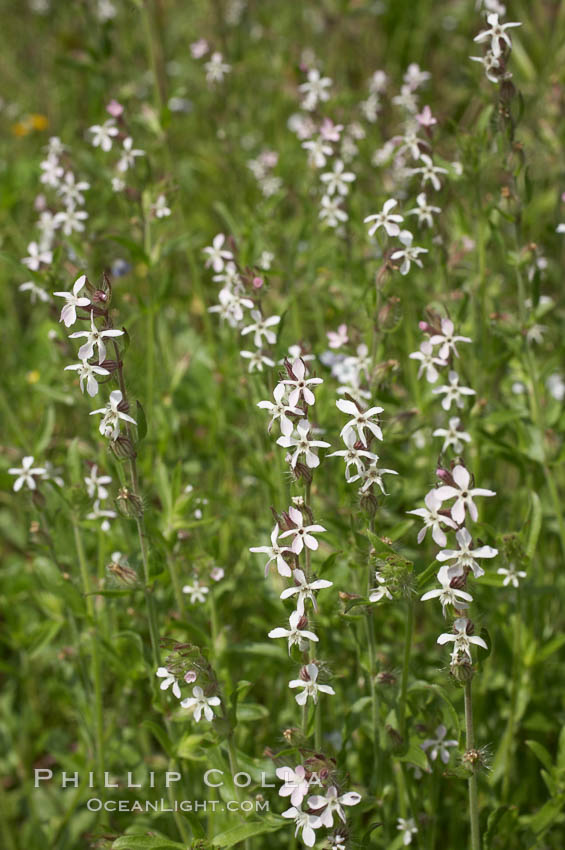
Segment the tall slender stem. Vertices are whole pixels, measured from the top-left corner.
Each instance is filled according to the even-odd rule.
[[[470,766],[471,772],[468,782],[469,810],[471,833],[471,850],[481,850],[481,845],[479,821],[478,794],[476,766],[476,761],[472,758]],[[465,683],[464,699],[466,737],[466,749],[467,753],[475,749],[472,702],[472,686],[471,679]]]
[[[400,735],[404,738],[406,725],[406,703],[408,680],[412,643],[413,627],[413,613],[414,607],[412,599],[409,599],[405,628],[404,645],[403,662],[401,680],[401,689],[398,710],[398,719]]]

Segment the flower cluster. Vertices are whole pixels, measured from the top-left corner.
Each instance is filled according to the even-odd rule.
[[[221,705],[217,680],[210,665],[197,648],[189,644],[173,644],[171,653],[165,660],[165,665],[157,668],[156,675],[161,680],[160,689],[165,690],[171,689],[173,696],[180,701],[180,706],[190,711],[195,722],[199,723],[203,715],[208,722],[212,722],[215,716],[214,709]],[[181,690],[185,685],[193,685],[192,696],[183,698]],[[201,684],[194,685],[197,680]]]
[[[212,86],[220,84],[224,81],[225,76],[231,72],[231,65],[224,61],[222,53],[218,51],[213,51],[204,64],[204,68],[207,82]],[[192,43],[190,47],[192,57],[197,60],[202,59],[210,53],[210,46],[206,39],[201,38],[197,41]]]
[[[93,125],[88,130],[92,146],[106,153],[110,152],[115,145],[121,145],[119,158],[115,166],[116,172],[111,179],[112,188],[116,193],[125,190],[126,186],[124,178],[127,172],[134,168],[137,159],[146,155],[144,150],[134,147],[133,139],[126,127],[123,105],[115,101],[111,101],[106,108],[111,117],[100,124]],[[164,196],[158,196],[153,208],[154,215],[160,218],[170,214]]]
[[[474,42],[485,46],[485,53],[481,56],[474,56],[468,57],[473,61],[482,63],[487,79],[496,84],[511,80],[512,74],[506,69],[512,48],[512,44],[508,29],[522,26],[520,22],[501,23],[499,19],[499,12],[492,12],[487,15],[487,29],[483,30],[474,38]]]

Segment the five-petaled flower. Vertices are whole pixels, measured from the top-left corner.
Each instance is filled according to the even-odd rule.
[[[451,516],[460,526],[465,518],[465,511],[468,510],[472,520],[476,523],[478,516],[478,512],[473,500],[474,496],[485,496],[490,497],[496,495],[495,491],[487,489],[470,487],[471,481],[471,474],[463,465],[456,465],[451,473],[453,484],[443,485],[436,489],[436,496],[443,502],[455,498],[455,502],[450,508]]]
[[[283,637],[288,639],[288,644],[289,654],[293,645],[299,645],[300,648],[305,645],[307,646],[307,641],[318,642],[318,637],[312,632],[304,628],[307,624],[307,618],[296,610],[291,613],[289,620],[289,629],[278,627],[272,630],[268,633],[268,637],[274,639]]]
[[[209,592],[209,588],[195,579],[193,584],[187,584],[182,587],[182,592],[188,595],[191,604],[200,603],[205,603],[207,596],[206,596]]]
[[[397,205],[397,201],[392,198],[386,201],[381,212],[364,217],[364,223],[372,223],[367,234],[372,237],[380,227],[384,227],[389,236],[398,236],[400,233],[399,223],[403,222],[403,217],[401,215],[390,213]]]
[[[458,746],[458,741],[454,739],[446,739],[447,730],[444,724],[440,724],[435,731],[435,738],[425,739],[420,746],[425,751],[430,751],[429,754],[431,761],[435,761],[439,755],[441,760],[444,764],[448,764],[450,756],[449,748]]]
[[[315,810],[323,809],[320,818],[321,824],[329,828],[333,827],[333,817],[334,811],[344,823],[346,819],[343,806],[350,806],[357,805],[361,800],[361,795],[355,792],[348,792],[340,796],[336,787],[332,785],[327,791],[325,796],[317,795],[310,797],[307,802],[310,808]]]
[[[441,318],[441,332],[437,334],[433,334],[430,339],[431,346],[440,345],[438,354],[442,360],[446,360],[452,352],[455,356],[459,356],[455,344],[457,342],[462,342],[471,343],[472,341],[469,337],[459,336],[454,334],[454,324],[450,318]]]
[[[9,474],[17,476],[13,486],[13,491],[18,492],[24,484],[31,490],[35,490],[37,485],[33,476],[42,477],[47,469],[40,467],[33,467],[34,461],[34,456],[27,456],[22,459],[22,464],[21,468],[11,468],[8,470]]]
[[[450,579],[464,574],[467,569],[471,569],[475,577],[478,578],[484,574],[484,570],[478,564],[475,559],[488,558],[494,558],[498,554],[498,550],[489,546],[482,546],[474,550],[470,549],[472,542],[472,537],[466,528],[462,528],[456,532],[456,538],[460,548],[456,550],[446,549],[439,552],[436,557],[440,563],[446,561],[453,560],[456,562],[448,568],[448,574]],[[496,495],[490,491],[486,491],[481,494]]]
[[[285,448],[291,448],[295,450],[291,453],[290,464],[294,470],[301,455],[304,455],[306,465],[310,468],[314,468],[318,466],[320,462],[318,455],[311,449],[330,447],[330,444],[324,441],[311,439],[309,435],[311,428],[310,424],[307,419],[302,419],[297,423],[295,431],[296,435],[288,434],[282,434],[277,440],[277,444]]]
[[[78,371],[79,377],[80,391],[84,393],[84,386],[86,381],[86,388],[89,396],[94,397],[98,392],[98,384],[96,376],[107,376],[111,373],[106,369],[98,365],[89,363],[88,361],[83,359],[79,364],[72,364],[65,367],[65,371]]]
[[[309,789],[309,782],[306,776],[306,769],[301,765],[293,769],[287,766],[277,768],[275,772],[278,779],[282,780],[284,784],[279,790],[279,796],[286,797],[290,796],[290,801],[293,806],[300,806]]]
[[[98,347],[98,363],[102,364],[106,357],[106,345],[104,341],[107,338],[114,338],[124,335],[123,330],[109,328],[100,330],[95,325],[93,312],[91,312],[91,330],[73,332],[68,338],[79,338],[86,337],[86,342],[78,349],[78,356],[80,360],[88,360],[93,356],[95,347]]]
[[[454,370],[450,370],[448,374],[448,384],[433,389],[431,393],[445,396],[441,402],[443,410],[449,410],[453,401],[455,401],[457,407],[464,408],[464,403],[463,396],[469,396],[477,394],[473,389],[459,385],[459,376]]]
[[[305,546],[309,549],[313,550],[317,550],[319,545],[318,541],[313,535],[313,533],[319,533],[327,531],[324,527],[318,524],[304,525],[304,518],[302,512],[296,508],[291,506],[288,511],[288,515],[294,526],[283,532],[280,536],[281,540],[290,536],[294,536],[290,547],[295,554],[300,554]]]
[[[90,415],[102,414],[102,419],[99,426],[99,432],[113,441],[117,439],[120,433],[120,420],[122,420],[137,425],[136,421],[128,414],[123,409],[123,396],[121,390],[115,390],[110,393],[110,397],[106,407],[91,411]]]
[[[423,528],[419,531],[417,539],[418,543],[421,543],[425,537],[428,528],[432,528],[432,537],[435,543],[442,547],[446,545],[447,539],[445,534],[441,527],[442,524],[454,529],[457,528],[457,524],[450,516],[446,516],[440,513],[442,501],[438,496],[436,489],[431,489],[424,498],[425,508],[420,508],[406,512],[409,514],[421,517],[424,522]]]
[[[285,599],[298,594],[296,609],[300,615],[304,614],[305,606],[305,600],[310,599],[315,610],[317,610],[317,605],[314,591],[330,587],[333,583],[327,580],[319,579],[312,581],[308,581],[304,572],[300,569],[294,569],[292,574],[295,582],[294,585],[284,590],[280,595],[280,599]]]
[[[457,662],[461,655],[472,661],[470,649],[470,645],[476,645],[488,650],[487,644],[481,637],[470,634],[467,631],[470,626],[470,621],[465,617],[459,617],[454,621],[454,633],[444,633],[439,636],[437,640],[438,644],[443,645],[450,642],[454,642],[451,658],[453,663]]]
[[[167,690],[172,684],[172,692],[177,699],[181,699],[181,693],[178,681],[174,675],[165,667],[159,667],[156,672],[156,675],[164,680],[160,684],[160,690]]]
[[[302,688],[303,690],[295,696],[296,703],[303,706],[306,704],[308,697],[312,698],[315,704],[317,704],[318,696],[318,692],[335,695],[334,689],[330,686],[316,683],[319,672],[317,665],[313,663],[310,663],[303,669],[301,675],[305,677],[294,680],[288,683],[290,688]]]
[[[223,247],[225,242],[225,235],[219,232],[214,238],[211,246],[204,247],[203,252],[208,255],[205,265],[207,267],[212,266],[214,272],[218,273],[223,271],[226,261],[233,261],[233,253],[229,250]]]
[[[409,358],[420,362],[417,376],[419,380],[425,371],[426,379],[429,383],[435,383],[439,375],[436,365],[442,367],[448,365],[446,360],[434,355],[433,344],[428,340],[424,340],[420,345],[420,351],[409,353]]]
[[[345,440],[347,434],[356,430],[359,441],[366,447],[368,443],[365,429],[368,429],[375,438],[382,441],[383,437],[381,429],[378,423],[372,420],[383,412],[383,408],[378,406],[372,407],[366,410],[362,410],[357,404],[351,401],[343,399],[338,399],[335,404],[341,412],[353,417],[341,430],[340,436]]]
[[[438,570],[437,578],[442,587],[431,590],[425,593],[420,597],[421,601],[426,601],[430,599],[438,598],[441,604],[444,617],[446,616],[446,609],[449,604],[458,609],[468,608],[468,603],[473,601],[472,597],[469,593],[451,585],[453,577],[450,573],[450,568],[446,565]]]
[[[194,720],[199,723],[203,712],[207,720],[210,722],[214,719],[214,712],[212,707],[219,706],[221,702],[220,698],[216,696],[208,697],[205,696],[203,690],[200,686],[193,687],[193,697],[186,698],[180,703],[183,708],[192,709]]]
[[[509,22],[502,24],[499,21],[499,17],[497,13],[492,13],[487,16],[487,21],[489,25],[488,29],[481,32],[474,38],[474,42],[481,43],[490,40],[490,48],[494,56],[498,57],[502,54],[501,40],[509,47],[513,46],[506,29],[522,26],[520,22]]]
[[[403,276],[407,275],[411,267],[411,263],[415,263],[418,267],[422,268],[423,264],[419,257],[420,253],[427,253],[428,249],[412,245],[413,239],[413,234],[407,230],[402,230],[398,237],[403,247],[396,250],[390,255],[390,259],[394,261],[398,260],[402,260],[399,271]]]
[[[268,574],[270,565],[274,560],[277,568],[280,575],[290,577],[292,573],[291,569],[283,557],[285,553],[293,554],[293,550],[288,547],[283,546],[279,546],[277,542],[279,534],[279,525],[276,524],[271,534],[271,546],[251,547],[249,551],[255,553],[262,553],[268,555],[268,559],[265,566],[265,577]]]

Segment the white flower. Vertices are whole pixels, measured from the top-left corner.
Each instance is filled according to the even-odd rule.
[[[418,259],[419,254],[428,252],[428,250],[417,246],[412,246],[413,234],[406,230],[402,230],[398,237],[404,247],[394,251],[391,255],[391,260],[403,260],[400,268],[400,272],[403,276],[407,275],[413,262],[421,268],[423,267],[422,261]]]
[[[391,592],[386,586],[386,580],[379,571],[375,571],[375,579],[380,586],[369,590],[369,601],[373,603],[379,602],[381,599],[385,598],[389,600],[393,599]]]
[[[443,394],[444,396],[441,403],[444,410],[449,410],[454,400],[458,408],[463,408],[464,404],[463,396],[476,395],[475,391],[470,388],[459,386],[459,375],[451,369],[448,374],[448,384],[432,390],[432,394]]]
[[[319,211],[319,216],[320,220],[324,221],[327,226],[335,228],[339,226],[339,223],[347,220],[349,215],[339,206],[341,199],[336,196],[332,198],[328,195],[324,195],[321,200],[321,207]]]
[[[296,424],[295,431],[296,437],[289,434],[284,434],[277,439],[277,444],[285,448],[293,448],[294,450],[291,455],[290,464],[294,470],[301,455],[304,455],[304,461],[309,468],[314,468],[319,466],[320,461],[318,455],[311,449],[319,447],[330,447],[330,444],[324,441],[311,439],[309,435],[311,428],[310,424],[307,419],[302,419]]]
[[[215,51],[212,55],[209,61],[204,64],[204,66],[206,73],[206,80],[211,83],[222,82],[224,78],[231,70],[231,65],[223,61],[223,55],[219,52]]]
[[[403,79],[404,83],[414,90],[420,87],[431,78],[431,73],[424,71],[422,71],[417,63],[412,63],[408,66]]]
[[[112,145],[112,140],[120,133],[113,119],[109,119],[101,125],[94,125],[89,128],[89,131],[92,135],[92,145],[95,147],[99,147],[105,152],[111,151]]]
[[[190,44],[190,48],[191,54],[193,58],[198,59],[202,58],[209,50],[209,45],[205,38],[201,38],[196,41]]]
[[[155,202],[152,206],[152,210],[156,218],[160,219],[171,215],[171,211],[167,204],[165,196],[166,195],[160,194],[157,198]]]
[[[208,246],[203,249],[203,253],[208,255],[205,265],[207,267],[211,266],[216,273],[223,271],[225,265],[225,261],[229,260],[233,260],[233,253],[223,247],[225,242],[225,235],[221,233],[215,236],[212,242],[212,246]]]
[[[103,415],[99,428],[101,435],[105,436],[114,441],[118,438],[120,431],[120,419],[136,425],[136,421],[126,413],[119,409],[119,405],[122,404],[123,397],[121,390],[115,390],[110,393],[110,397],[106,407],[91,412],[90,415],[101,414]]]
[[[347,325],[341,323],[336,331],[328,331],[326,335],[328,339],[328,344],[331,349],[339,349],[349,341],[347,330]]]
[[[58,192],[63,199],[66,207],[84,204],[85,199],[82,193],[90,188],[90,184],[85,181],[76,182],[73,172],[69,171],[65,175],[64,179],[60,184],[58,188]]]
[[[51,250],[43,250],[36,242],[32,242],[27,245],[28,256],[21,260],[22,264],[26,265],[31,271],[38,271],[42,263],[43,264],[48,265],[52,262],[53,254]]]
[[[301,678],[289,682],[289,688],[303,688],[302,692],[295,696],[296,703],[303,706],[306,704],[308,697],[312,698],[315,704],[317,704],[318,696],[318,692],[335,695],[334,689],[330,685],[317,684],[317,679],[319,671],[317,666],[310,662],[304,669],[308,679],[305,680]]]
[[[326,796],[316,795],[308,798],[307,805],[314,810],[323,809],[320,819],[321,824],[329,828],[333,828],[333,817],[334,811],[344,823],[346,819],[343,806],[353,806],[358,804],[361,800],[361,795],[355,792],[349,792],[339,796],[336,786],[331,786],[327,791]]]
[[[417,96],[409,85],[405,84],[401,86],[400,95],[397,95],[392,98],[392,102],[397,105],[406,110],[407,112],[412,114],[417,112],[418,108]]]
[[[431,157],[425,154],[421,154],[421,159],[424,165],[420,167],[409,169],[408,171],[410,175],[421,174],[422,183],[423,187],[427,182],[431,182],[433,187],[437,192],[441,187],[441,183],[437,175],[440,174],[446,174],[449,172],[445,168],[434,165]]]
[[[446,535],[441,528],[441,523],[451,528],[457,528],[457,523],[451,517],[443,515],[439,513],[442,502],[440,498],[438,498],[436,489],[433,489],[426,494],[424,499],[426,507],[413,510],[406,513],[421,517],[424,521],[424,525],[418,534],[417,540],[420,544],[425,537],[428,528],[432,528],[432,537],[438,546],[442,547],[446,545],[447,541]]]
[[[472,539],[470,534],[465,527],[456,532],[456,538],[460,548],[457,550],[446,549],[439,552],[436,557],[439,563],[450,560],[455,560],[454,564],[450,566],[448,574],[450,579],[454,577],[463,575],[466,569],[471,569],[476,579],[484,575],[484,571],[475,560],[475,558],[493,558],[498,554],[498,550],[489,546],[482,546],[474,550],[470,549]],[[491,495],[495,494],[487,491]]]
[[[330,850],[346,850],[346,838],[337,832],[330,840],[331,842],[330,846]]]
[[[119,192],[123,190],[126,186],[125,181],[118,177],[112,177],[111,182],[111,187],[114,192]]]
[[[433,227],[433,213],[438,214],[441,212],[441,208],[428,204],[426,194],[422,192],[418,195],[416,199],[418,206],[406,212],[406,215],[418,215],[418,224],[425,224],[429,227]]]
[[[290,796],[290,801],[293,806],[300,806],[309,789],[309,782],[306,777],[306,773],[305,769],[302,765],[298,765],[295,769],[285,766],[276,769],[276,777],[284,782],[283,786],[279,790],[279,796],[286,797]]]
[[[388,199],[385,203],[381,212],[367,216],[364,220],[365,223],[373,222],[369,228],[368,235],[372,236],[380,227],[384,227],[389,236],[398,236],[400,232],[399,223],[403,222],[403,217],[397,214],[392,214],[390,211],[399,203],[394,199]]]
[[[59,225],[57,220],[57,216],[48,210],[46,210],[41,213],[37,226],[41,232],[40,247],[43,251],[43,249],[49,250],[52,244],[54,237]]]
[[[313,847],[316,840],[316,836],[314,830],[320,827],[320,821],[318,817],[312,815],[302,811],[294,806],[282,813],[282,817],[294,819],[296,824],[295,837],[301,829],[302,831],[301,841],[308,847]]]
[[[206,596],[209,592],[209,588],[195,579],[192,585],[183,585],[182,592],[190,596],[190,604],[201,603],[206,603]]]
[[[286,386],[280,383],[275,386],[273,393],[274,403],[268,400],[261,401],[256,405],[261,408],[269,410],[271,417],[268,427],[269,434],[275,421],[279,420],[280,430],[282,434],[291,434],[293,427],[293,421],[286,415],[291,413],[298,416],[302,416],[304,412],[300,409],[289,405],[285,399],[286,391]]]
[[[131,167],[135,165],[135,159],[145,155],[144,151],[140,149],[133,149],[133,141],[131,137],[126,137],[123,142],[123,148],[122,155],[116,166],[119,172],[126,172]]]
[[[24,484],[31,490],[36,490],[36,484],[34,476],[42,477],[46,470],[40,467],[33,467],[34,461],[34,456],[27,456],[22,459],[22,468],[11,468],[8,470],[9,474],[17,476],[12,489],[17,492],[21,489]]]
[[[165,690],[172,685],[172,692],[177,699],[181,699],[181,691],[176,677],[165,667],[159,667],[156,672],[156,675],[164,680],[160,684],[160,690]]]
[[[42,476],[42,480],[52,481],[56,484],[61,488],[65,486],[64,480],[59,474],[62,470],[58,467],[54,467],[51,462],[47,461],[45,464],[45,470]]]
[[[297,555],[301,553],[305,545],[307,549],[318,550],[319,543],[312,533],[319,533],[327,531],[324,527],[318,524],[304,526],[304,519],[301,511],[294,507],[289,507],[288,513],[290,520],[294,523],[294,527],[284,532],[280,535],[281,539],[294,535],[291,547],[293,552]]]
[[[100,364],[106,359],[106,346],[104,340],[107,338],[115,338],[123,335],[125,331],[116,329],[109,329],[99,330],[95,325],[93,312],[91,312],[91,327],[90,331],[80,331],[70,334],[68,338],[79,338],[86,337],[86,342],[78,349],[78,356],[80,360],[88,360],[93,356],[95,347],[98,347],[98,363]],[[64,293],[53,293],[56,295],[60,295]]]
[[[347,195],[349,191],[349,184],[355,180],[355,174],[351,172],[344,172],[344,164],[342,160],[338,159],[334,162],[333,171],[322,174],[320,180],[326,184],[326,193],[331,196],[337,193],[343,196]]]
[[[265,365],[271,368],[275,365],[274,361],[270,358],[262,354],[262,352],[258,349],[253,352],[245,350],[240,350],[240,355],[245,359],[249,359],[248,371],[251,373],[255,371],[262,372]]]
[[[471,442],[471,436],[466,432],[459,429],[461,422],[460,417],[453,417],[449,419],[449,429],[440,428],[433,431],[433,436],[445,437],[442,449],[444,453],[451,445],[456,453],[461,453],[463,449],[463,442],[467,443]]]
[[[279,533],[279,525],[276,524],[271,534],[271,546],[251,547],[249,551],[255,553],[262,553],[268,555],[268,559],[265,568],[265,577],[268,574],[270,565],[274,560],[277,568],[280,575],[290,577],[292,573],[289,566],[282,556],[286,553],[293,553],[291,548],[283,546],[279,546],[277,542]]]
[[[517,571],[514,564],[510,564],[508,569],[500,568],[497,570],[497,574],[504,575],[503,586],[508,586],[510,583],[514,588],[518,588],[520,579],[526,578],[527,574],[525,571]]]
[[[407,846],[411,844],[413,835],[417,834],[418,830],[416,826],[413,818],[403,819],[405,818],[398,818],[398,822],[397,829],[403,832],[403,844]]]
[[[487,15],[487,21],[489,25],[489,29],[483,31],[474,38],[474,42],[481,43],[490,40],[490,48],[494,56],[499,56],[503,52],[499,41],[503,40],[508,47],[512,46],[511,40],[506,30],[510,28],[521,26],[521,22],[510,22],[503,24],[499,23],[499,16],[495,13]]]
[[[49,294],[44,290],[31,281],[29,281],[19,285],[18,289],[22,292],[30,291],[30,300],[33,305],[37,299],[45,303],[49,302],[51,299]]]
[[[40,163],[40,167],[43,173],[41,174],[40,181],[42,183],[53,188],[57,188],[60,180],[64,173],[64,169],[59,163],[58,156],[50,155]]]
[[[434,589],[423,594],[420,599],[423,602],[438,597],[442,606],[443,616],[446,617],[446,609],[449,604],[458,609],[467,608],[469,602],[473,601],[472,596],[468,593],[455,587],[451,587],[451,582],[454,576],[450,574],[450,569],[447,565],[440,568],[437,574],[437,578],[441,585],[441,588]]]
[[[473,341],[467,337],[454,335],[454,324],[449,318],[441,318],[441,333],[432,335],[430,339],[431,346],[440,345],[439,357],[445,360],[450,356],[450,352],[459,357],[455,344],[457,342],[464,342],[469,343]]]
[[[241,331],[242,336],[254,332],[253,340],[256,347],[261,347],[263,336],[270,345],[276,344],[276,333],[269,329],[280,324],[280,316],[276,315],[267,318],[263,318],[259,310],[251,310],[251,316],[255,322],[245,327]]]
[[[86,276],[82,275],[78,277],[73,285],[72,292],[60,291],[52,293],[56,296],[64,298],[66,302],[62,309],[60,317],[60,321],[64,323],[67,328],[75,324],[77,318],[76,313],[76,307],[85,307],[91,304],[90,298],[78,295],[86,284]]]
[[[471,476],[468,470],[462,465],[458,465],[451,471],[451,476],[453,480],[453,486],[449,485],[440,486],[436,491],[436,495],[442,502],[453,498],[457,499],[451,508],[451,516],[459,525],[463,523],[465,516],[465,511],[467,508],[473,521],[477,522],[478,514],[477,509],[473,501],[473,497],[478,496],[487,496],[491,497],[497,495],[494,491],[486,489],[476,488],[470,489],[469,485],[471,480]]]
[[[565,223],[561,223],[557,226],[556,231],[557,233],[561,234],[565,234]]]
[[[305,378],[306,370],[305,364],[303,358],[299,357],[294,360],[291,365],[290,370],[292,377],[283,380],[281,383],[292,388],[289,394],[289,404],[293,407],[297,405],[301,397],[307,405],[313,405],[315,402],[315,396],[309,387],[323,383],[322,378]]]
[[[420,379],[425,370],[426,376],[426,380],[430,383],[434,383],[437,379],[439,375],[436,366],[447,366],[447,361],[434,355],[432,343],[427,339],[421,343],[419,352],[414,352],[409,355],[409,359],[420,360],[420,365],[418,371],[418,379]]]
[[[327,158],[333,154],[333,149],[329,143],[320,135],[318,138],[309,140],[302,143],[302,147],[309,152],[308,160],[310,164],[316,168],[321,168],[325,166],[327,162]]]
[[[243,319],[243,312],[244,308],[249,309],[253,308],[253,303],[250,299],[243,297],[237,292],[233,291],[230,287],[226,286],[218,294],[220,304],[208,308],[208,312],[212,313],[217,312],[222,320],[226,320],[231,327],[237,327]]]
[[[282,638],[287,638],[288,642],[289,654],[292,646],[296,644],[300,647],[307,641],[318,642],[318,637],[312,632],[299,627],[307,624],[306,618],[297,611],[293,611],[290,616],[289,621],[290,629],[279,627],[272,630],[268,633],[268,637],[273,639]]]
[[[483,639],[477,636],[467,634],[467,628],[469,624],[469,620],[463,616],[455,620],[454,625],[455,633],[444,633],[439,636],[437,640],[438,644],[443,645],[450,642],[454,643],[451,659],[454,664],[457,661],[460,654],[462,654],[472,661],[470,649],[470,645],[476,645],[488,650],[487,645]]]
[[[301,106],[308,111],[312,111],[316,108],[318,101],[325,102],[329,100],[330,95],[328,90],[332,83],[331,79],[327,77],[322,77],[318,69],[310,69],[308,72],[307,81],[299,86],[299,90],[304,96]]]
[[[111,373],[106,369],[98,365],[89,363],[88,361],[83,359],[80,363],[70,365],[65,367],[65,371],[77,371],[79,374],[79,381],[81,392],[84,392],[85,381],[87,392],[91,398],[97,395],[99,386],[97,381],[96,376],[107,376]]]
[[[377,422],[371,420],[383,412],[383,408],[378,406],[369,408],[368,410],[361,410],[356,403],[343,399],[338,399],[335,404],[341,412],[353,417],[341,430],[340,435],[345,440],[348,433],[352,433],[356,429],[358,438],[365,447],[368,443],[365,432],[367,428],[375,438],[382,441],[383,437],[381,429]]]
[[[295,569],[292,574],[296,585],[284,590],[280,595],[280,599],[286,599],[298,593],[297,605],[296,609],[299,614],[304,614],[305,606],[305,600],[310,599],[315,610],[317,610],[317,603],[314,595],[314,591],[330,587],[333,583],[329,581],[320,579],[312,581],[308,581],[304,573],[301,569]]]
[[[216,696],[210,697],[205,696],[203,690],[200,686],[193,687],[193,697],[182,700],[180,704],[184,708],[192,709],[194,720],[199,723],[203,712],[207,720],[210,722],[214,719],[214,712],[212,706],[219,706],[221,702],[220,698]]]
[[[98,468],[97,464],[93,464],[90,470],[89,476],[85,477],[84,481],[86,485],[88,496],[93,499],[104,500],[108,498],[108,491],[104,485],[112,483],[112,477],[107,475],[98,475]]]
[[[471,61],[480,62],[483,66],[487,79],[493,83],[497,83],[504,79],[508,79],[512,77],[511,73],[506,71],[503,76],[502,73],[503,66],[500,56],[496,56],[492,51],[488,51],[484,56],[470,56]]]
[[[74,232],[82,232],[86,229],[83,223],[88,217],[88,212],[78,209],[70,205],[66,210],[56,213],[55,220],[58,226],[60,226],[65,236],[70,236]]]
[[[454,739],[445,739],[448,729],[442,724],[437,727],[435,734],[435,738],[426,739],[422,742],[421,747],[424,751],[430,750],[429,756],[432,761],[435,761],[439,755],[441,760],[444,764],[448,764],[450,756],[449,748],[458,746],[458,741]]]
[[[378,456],[375,456],[376,460],[366,469],[360,477],[364,481],[359,492],[364,493],[368,491],[372,485],[376,484],[384,495],[387,495],[382,479],[382,475],[387,474],[391,474],[398,475],[398,472],[391,469],[378,467]],[[357,480],[357,477],[350,478],[350,482]]]
[[[313,361],[316,359],[315,355],[310,353],[305,353],[300,344],[289,345],[287,357],[278,361],[280,365],[284,364],[286,359],[293,361],[300,359],[305,363]]]
[[[363,458],[367,459],[371,462],[378,460],[378,456],[371,452],[354,447],[357,441],[357,436],[353,430],[347,430],[343,436],[344,441],[346,445],[346,449],[328,453],[327,457],[339,456],[343,457],[346,463],[345,478],[348,483],[358,480],[365,473],[365,467],[363,462]],[[356,470],[356,474],[350,475],[350,468],[353,464]]]
[[[271,268],[272,263],[275,257],[274,253],[267,251],[263,251],[260,256],[258,261],[258,265],[262,270],[267,271]]]
[[[105,532],[110,531],[110,525],[109,520],[116,518],[117,515],[115,511],[107,509],[100,508],[100,500],[96,499],[94,502],[92,511],[87,514],[86,519],[91,520],[95,520],[102,519],[101,530]]]

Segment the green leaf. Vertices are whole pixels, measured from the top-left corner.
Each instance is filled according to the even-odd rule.
[[[137,414],[136,418],[137,424],[137,430],[138,442],[141,442],[145,437],[147,433],[147,421],[145,415],[144,410],[138,399],[136,402]]]
[[[427,772],[428,768],[428,763],[426,755],[417,742],[411,742],[408,751],[402,756],[398,757],[398,761],[414,764],[422,770]]]
[[[538,838],[544,832],[556,821],[565,805],[565,793],[563,793],[550,800],[530,819],[529,824],[531,830],[535,833]]]
[[[498,825],[502,817],[509,808],[507,805],[501,805],[489,814],[487,822],[487,828],[484,837],[484,850],[491,850],[492,842]]]
[[[124,835],[115,840],[112,845],[112,850],[186,850],[186,844],[182,844],[160,836],[156,834],[150,835],[143,835],[136,834],[132,835]]]
[[[534,554],[541,529],[542,521],[542,512],[541,501],[538,495],[534,490],[531,494],[532,509],[530,531],[528,538],[528,542],[526,546],[526,553],[530,559]]]
[[[538,742],[533,740],[526,740],[526,744],[532,751],[546,768],[551,772],[553,765],[552,759],[550,754],[544,746]]]
[[[216,836],[212,841],[212,847],[229,848],[251,837],[267,833],[276,832],[288,825],[288,821],[281,817],[272,816],[263,818],[263,820],[239,825],[225,831]]]

